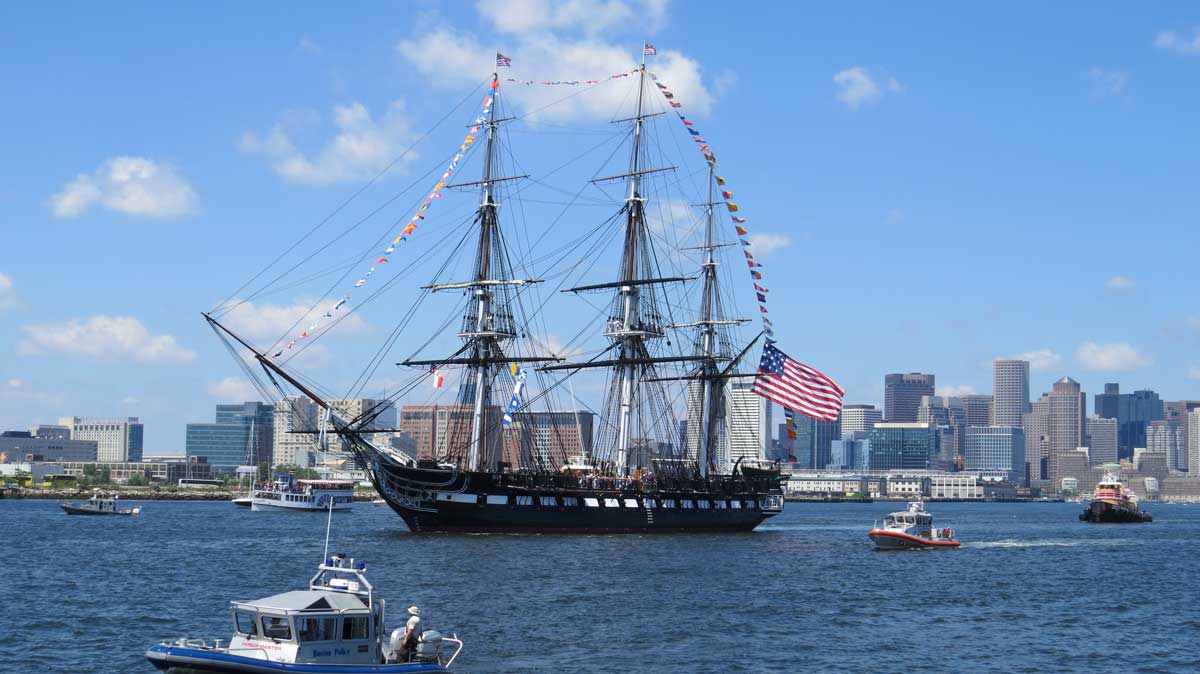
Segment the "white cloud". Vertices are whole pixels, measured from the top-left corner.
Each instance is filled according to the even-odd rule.
[[[1101,344],[1089,340],[1079,347],[1076,353],[1076,359],[1086,370],[1107,372],[1131,370],[1150,365],[1152,360],[1127,343]]]
[[[259,400],[262,396],[248,380],[236,377],[227,377],[219,381],[209,384],[207,390],[211,396],[219,400],[230,403],[237,402],[243,402]]]
[[[23,338],[16,347],[20,355],[35,355],[53,353],[97,359],[121,360],[152,364],[161,363],[185,363],[195,360],[195,352],[181,346],[172,335],[153,335],[135,317],[92,316],[81,322],[74,320],[63,323],[51,323],[22,326]]]
[[[511,77],[534,76],[541,80],[580,80],[631,71],[642,57],[625,42],[613,43],[599,37],[587,36],[577,39],[541,30],[512,34],[512,46],[502,51],[513,59]],[[526,86],[502,81],[501,96],[532,120],[553,120],[586,118],[611,119],[629,110],[637,84],[637,77],[627,77],[575,87]],[[432,78],[435,84],[456,88],[464,84],[477,83],[494,70],[496,49],[484,46],[475,35],[444,27],[419,32],[419,36],[397,43],[397,52],[419,72]],[[716,85],[705,85],[700,64],[679,51],[660,47],[657,56],[650,57],[648,68],[683,103],[690,114],[706,115],[715,101]],[[717,78],[728,86],[736,74],[723,70]],[[659,96],[648,99],[652,109],[665,107],[665,101]],[[512,19],[514,26],[528,21]],[[585,95],[569,94],[588,89]]]
[[[333,118],[337,133],[310,153],[298,147],[297,134],[320,123],[320,116],[311,111],[288,113],[267,132],[246,131],[238,143],[238,149],[249,154],[261,155],[271,160],[274,170],[288,180],[302,183],[319,184],[371,178],[403,154],[408,161],[416,157],[415,152],[404,153],[412,138],[404,102],[396,99],[377,120],[362,103],[356,102],[334,108]]]
[[[1188,318],[1186,322],[1190,329],[1200,334],[1200,318],[1192,318]]]
[[[1116,290],[1116,291],[1132,289],[1135,285],[1135,281],[1125,276],[1115,275],[1106,282],[1106,287],[1111,290]]]
[[[885,224],[890,225],[898,225],[904,223],[906,218],[906,214],[904,210],[900,208],[892,208],[887,211],[884,220]]]
[[[60,217],[77,217],[96,204],[115,211],[132,215],[158,217],[177,217],[193,211],[196,205],[197,197],[192,187],[169,166],[161,165],[147,158],[119,156],[107,160],[93,173],[79,175],[52,198],[53,213]]]
[[[332,310],[338,300],[329,299],[314,303],[311,299],[301,298],[290,305],[259,304],[235,300],[229,305],[233,307],[223,314],[222,322],[241,336],[256,340],[276,340],[291,334],[300,332]],[[337,314],[342,316],[334,329],[334,334],[346,336],[363,334],[369,330],[368,324],[357,314],[345,313],[346,307]],[[333,325],[331,321],[322,323],[323,327]]]
[[[1200,381],[1200,366],[1192,366],[1189,370],[1187,375],[1189,379],[1196,381]]]
[[[887,94],[899,94],[905,91],[905,86],[894,78],[888,77],[882,88],[865,68],[858,66],[836,72],[832,79],[837,89],[836,98],[851,109],[856,109],[862,106],[878,103]]]
[[[948,386],[939,387],[936,392],[937,396],[956,397],[978,393],[975,387],[968,385],[952,385]]]
[[[1098,67],[1092,67],[1088,73],[1092,88],[1092,97],[1098,99],[1109,97],[1118,97],[1123,95],[1128,81],[1128,75],[1125,71],[1118,69],[1109,69]]]
[[[1025,360],[1030,362],[1030,368],[1032,372],[1041,372],[1050,370],[1055,368],[1061,364],[1063,359],[1059,354],[1050,349],[1041,349],[1024,353],[1009,357],[1008,359],[1021,360]]]
[[[121,404],[128,406],[135,406],[140,404],[141,400],[134,396],[127,396],[121,400]]]
[[[297,50],[313,55],[318,55],[322,54],[324,50],[322,46],[307,36],[302,36],[297,43]]]
[[[1180,34],[1172,30],[1163,30],[1158,33],[1156,37],[1155,43],[1157,47],[1183,54],[1191,54],[1200,53],[1200,28],[1195,28],[1190,38]]]
[[[753,254],[758,255],[766,255],[791,245],[791,238],[783,234],[760,233],[748,235],[747,239],[750,243],[750,249]]]
[[[18,307],[18,301],[16,292],[13,284],[11,280],[7,275],[0,273],[0,312],[12,309]]]
[[[21,388],[24,384],[23,380],[16,378],[12,378],[7,380],[8,387],[13,388]]]
[[[583,349],[577,345],[567,346],[557,334],[549,334],[544,343],[539,344],[545,349],[548,354],[561,358],[568,359],[573,359],[578,357],[584,353]]]

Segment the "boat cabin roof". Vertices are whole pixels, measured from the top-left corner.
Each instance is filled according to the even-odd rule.
[[[330,480],[308,479],[297,480],[297,484],[323,489],[340,489],[353,488],[355,483],[351,480]]]
[[[262,611],[280,612],[288,614],[314,612],[330,613],[359,612],[367,613],[370,609],[367,604],[359,595],[346,592],[313,590],[294,590],[253,601],[233,601],[234,608]]]

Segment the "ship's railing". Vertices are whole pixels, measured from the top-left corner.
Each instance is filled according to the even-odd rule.
[[[448,637],[443,636],[441,641],[456,643],[456,648],[454,652],[445,663],[439,663],[443,666],[449,668],[453,662],[458,656],[463,648],[463,642],[454,634]]]

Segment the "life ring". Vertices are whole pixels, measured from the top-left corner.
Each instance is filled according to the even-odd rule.
[[[950,538],[951,533],[949,528],[945,528],[942,532],[944,538]]]

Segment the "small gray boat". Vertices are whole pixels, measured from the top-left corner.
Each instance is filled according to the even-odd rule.
[[[415,642],[406,648],[403,640],[408,633],[398,628],[388,637],[385,627],[385,604],[365,577],[366,565],[340,553],[327,558],[307,585],[309,589],[286,592],[254,601],[232,601],[233,635],[228,639],[203,640],[183,638],[151,646],[144,655],[155,668],[167,674],[266,674],[277,672],[296,674],[411,674],[419,672],[447,672],[462,648],[462,641],[455,636],[419,628],[419,608],[413,607],[407,611]]]
[[[73,515],[115,515],[134,516],[140,514],[142,508],[138,507],[123,509],[117,507],[118,494],[107,498],[95,493],[91,498],[81,504],[65,503],[60,503],[60,507],[68,514]]]

